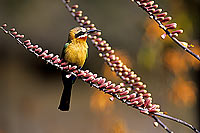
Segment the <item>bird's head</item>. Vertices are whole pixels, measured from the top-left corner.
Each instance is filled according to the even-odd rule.
[[[86,28],[82,27],[76,27],[72,29],[71,28],[69,35],[69,39],[71,40],[75,39],[79,39],[84,41],[88,40],[87,39],[88,34],[90,34],[97,31],[101,31],[99,30],[95,30],[97,29],[91,30],[87,30]]]

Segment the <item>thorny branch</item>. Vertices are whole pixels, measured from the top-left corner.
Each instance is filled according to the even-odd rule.
[[[111,95],[117,99],[130,106],[137,109],[142,113],[150,116],[168,132],[172,132],[166,125],[159,120],[157,116],[159,116],[170,119],[183,124],[187,126],[192,129],[196,132],[200,132],[189,124],[185,122],[167,115],[164,115],[160,110],[160,106],[152,103],[151,93],[147,93],[146,86],[140,81],[140,77],[137,76],[131,69],[126,67],[121,61],[114,53],[114,52],[106,41],[99,37],[102,33],[97,33],[94,35],[89,36],[95,46],[100,52],[100,56],[106,61],[113,71],[115,71],[125,83],[120,83],[118,86],[110,81],[106,81],[106,78],[101,77],[97,77],[97,74],[94,74],[88,70],[78,70],[76,66],[72,66],[65,62],[60,59],[58,55],[55,55],[47,50],[42,51],[42,48],[37,45],[32,44],[30,40],[21,41],[25,35],[18,34],[14,28],[8,30],[4,29],[8,26],[5,24],[0,27],[5,33],[6,33],[17,40],[18,43],[20,44],[32,53],[41,58],[52,65],[57,67],[64,71],[67,71],[75,75],[92,86],[106,93]],[[87,16],[82,17],[82,11],[76,11],[79,5],[73,5],[71,8],[68,4],[69,1],[62,0],[68,9],[75,18],[75,19],[80,25],[90,29],[97,28],[89,21]],[[131,87],[124,87],[128,85]]]
[[[143,113],[147,115],[151,113],[158,112],[160,111],[159,106],[155,104],[152,105],[152,98],[150,98],[150,95],[144,95],[143,98],[141,93],[137,94],[136,93],[138,92],[134,91],[130,94],[127,93],[129,92],[131,88],[125,88],[123,82],[118,85],[115,84],[110,81],[106,81],[106,78],[101,77],[97,77],[97,74],[94,74],[88,70],[81,70],[77,69],[77,66],[72,66],[60,59],[58,55],[55,55],[47,50],[42,50],[42,48],[38,45],[33,44],[32,45],[31,40],[27,40],[21,41],[24,37],[24,35],[18,33],[15,28],[11,28],[10,30],[6,30],[7,24],[3,24],[0,28],[4,31],[4,33],[8,34],[15,39],[21,45],[30,52],[52,65],[55,66],[63,71],[67,71],[83,80],[85,82],[89,83],[91,87],[92,86],[95,87],[100,90],[105,92],[106,93],[111,95],[117,99],[130,106],[139,110]],[[146,98],[146,100],[143,99]]]
[[[193,130],[195,132],[199,133],[199,131],[194,127],[190,124],[180,119],[175,118],[165,114],[155,113],[154,114],[154,115],[162,117],[173,121],[177,122],[186,126]]]
[[[176,23],[165,24],[172,20],[172,17],[167,17],[168,12],[163,12],[162,13],[163,9],[159,8],[158,9],[159,5],[154,3],[154,1],[146,0],[132,0],[130,1],[134,2],[145,11],[149,14],[150,18],[154,20],[165,33],[166,34],[161,35],[161,38],[164,40],[167,34],[172,40],[173,41],[177,44],[187,52],[200,61],[200,56],[196,54],[189,49],[191,46],[186,42],[179,41],[176,37],[178,37],[178,35],[183,33],[183,31],[182,29],[176,30],[171,32],[170,30],[176,29],[177,25]]]

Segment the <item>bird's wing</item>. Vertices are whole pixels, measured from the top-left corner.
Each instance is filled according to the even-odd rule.
[[[68,43],[65,43],[64,48],[67,48],[70,43],[66,42]]]
[[[70,43],[66,42],[68,43],[65,43],[62,51],[61,58],[63,59],[65,54],[65,50],[68,46]]]
[[[86,58],[88,58],[88,49],[86,49],[87,51]]]

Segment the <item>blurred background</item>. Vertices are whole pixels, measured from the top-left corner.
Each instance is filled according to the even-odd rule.
[[[79,80],[74,84],[73,89],[71,108],[70,112],[62,112],[57,109],[63,88],[60,71],[49,65],[28,52],[13,39],[0,31],[0,55],[1,59],[0,72],[1,76],[0,81],[0,133],[147,133],[145,132],[159,133],[166,132],[160,127],[155,128],[153,125],[153,119],[141,114],[136,110],[128,107],[117,100],[109,101],[109,96],[102,93]],[[92,0],[75,0],[71,2],[80,4],[80,9],[95,23],[97,27],[103,31],[103,36],[117,52],[124,62],[136,72],[141,77],[143,82],[147,84],[148,91],[152,93],[154,103],[161,104],[161,111],[166,111],[168,114],[182,119],[200,129],[199,109],[200,67],[199,62],[184,51],[168,38],[161,40],[160,35],[164,32],[159,29],[157,24],[150,19],[146,13],[128,0],[125,1],[107,0],[96,1]],[[55,53],[60,54],[64,44],[67,40],[68,33],[71,28],[78,26],[64,6],[61,0],[0,0],[0,24],[7,23],[10,27],[14,26],[19,33],[25,34],[25,38],[31,39],[33,43],[37,44]],[[184,29],[184,34],[180,35],[179,39],[193,44],[196,48],[192,48],[196,53],[200,52],[199,44],[200,34],[200,19],[198,10],[200,5],[200,0],[158,0],[160,7],[166,10],[173,17],[172,21],[177,23],[179,28]],[[88,69],[117,83],[121,81],[110,70],[98,55],[97,51],[88,39],[89,48],[89,56],[83,69]],[[174,132],[190,133],[192,131],[177,123],[162,119]]]

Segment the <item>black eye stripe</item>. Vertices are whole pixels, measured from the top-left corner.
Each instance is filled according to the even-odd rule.
[[[85,34],[85,32],[80,31],[79,33],[75,34],[75,38],[79,38],[78,37]]]

